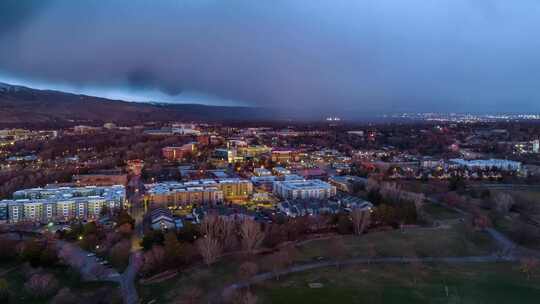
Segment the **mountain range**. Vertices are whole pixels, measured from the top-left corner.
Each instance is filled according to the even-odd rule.
[[[153,121],[197,120],[208,121],[240,121],[273,120],[277,118],[271,109],[251,107],[211,106],[198,104],[178,104],[130,102],[49,90],[40,90],[31,88],[0,83],[0,124],[7,125],[28,125],[57,124],[68,125],[82,123],[95,123],[112,122],[121,123]]]

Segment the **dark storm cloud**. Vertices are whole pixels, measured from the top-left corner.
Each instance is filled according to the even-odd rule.
[[[25,17],[4,22],[5,30],[0,32],[0,74],[32,80],[62,83],[78,87],[115,87],[142,91],[158,89],[173,96],[185,91],[203,93],[247,104],[287,108],[292,106],[313,112],[360,113],[366,111],[424,110],[429,111],[540,111],[540,38],[540,2],[535,0],[446,0],[436,1],[414,0],[405,1],[391,0],[277,0],[269,1],[231,0],[91,1],[45,0],[36,5],[21,4],[27,9],[12,4],[2,7],[2,16],[11,16],[10,11]]]

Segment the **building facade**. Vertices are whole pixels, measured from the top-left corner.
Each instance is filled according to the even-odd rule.
[[[99,217],[102,209],[106,207],[110,209],[122,208],[125,201],[125,186],[117,185],[109,187],[97,187],[93,186],[81,187],[39,188],[22,190],[18,191],[13,194],[13,199],[0,201],[0,219],[12,223],[27,221],[43,223],[65,221],[76,219],[86,220],[91,219],[95,219]]]
[[[329,184],[323,181],[319,180],[286,180],[284,181],[275,181],[273,188],[273,193],[279,196],[284,199],[326,199],[332,197],[336,195],[336,187]]]
[[[169,182],[147,185],[146,197],[149,202],[158,206],[165,206],[174,207],[198,204],[206,204],[213,205],[225,201],[247,199],[253,192],[253,185],[251,181],[237,178],[228,178],[224,179],[210,179],[196,180],[185,182]]]
[[[164,158],[171,161],[175,161],[184,159],[187,155],[192,154],[196,152],[196,147],[195,143],[189,143],[178,147],[166,147],[162,149],[162,154]]]

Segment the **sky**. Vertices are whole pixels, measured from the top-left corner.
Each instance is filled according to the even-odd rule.
[[[142,0],[0,0],[0,82],[4,82],[135,101],[151,101],[272,107],[286,111],[352,116],[369,113],[412,112],[540,112],[540,1],[536,0],[406,0],[162,0],[158,1]]]

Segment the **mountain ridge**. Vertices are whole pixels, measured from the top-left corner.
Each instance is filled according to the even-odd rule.
[[[216,106],[200,104],[185,104],[132,102],[52,90],[41,90],[22,86],[0,83],[0,124],[41,124],[52,123],[63,124],[88,123],[99,123],[111,121],[119,123],[126,123],[140,121],[202,120],[209,121],[222,121],[267,120],[276,118],[270,109],[249,107],[221,106]]]

